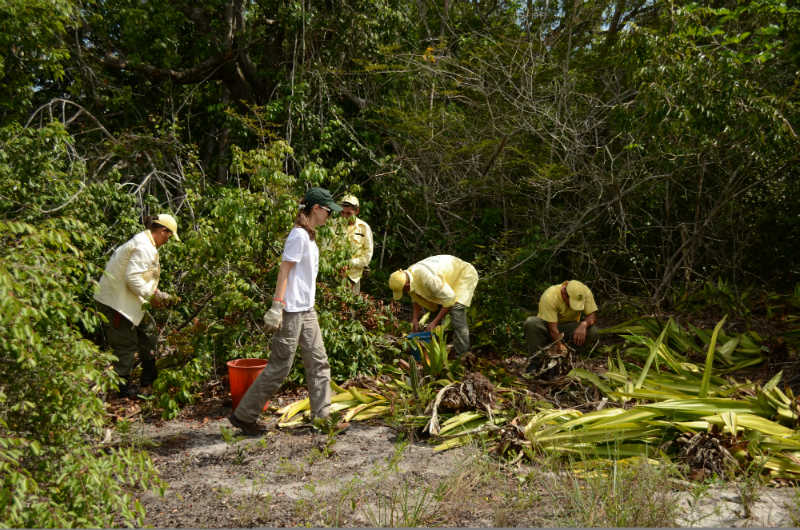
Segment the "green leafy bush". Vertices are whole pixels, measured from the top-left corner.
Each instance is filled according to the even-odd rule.
[[[100,324],[97,314],[80,301],[86,286],[98,271],[83,259],[79,246],[91,246],[98,243],[86,224],[70,218],[44,220],[39,226],[17,222],[0,221],[0,314],[3,324],[0,328],[0,510],[0,523],[13,527],[50,527],[133,525],[142,524],[143,511],[127,492],[132,488],[148,488],[157,484],[156,474],[149,457],[131,450],[98,448],[105,421],[105,411],[101,395],[111,390],[118,381],[110,367],[112,356],[81,336],[80,328],[92,331]]]
[[[15,527],[71,527],[137,525],[143,522],[143,510],[131,496],[132,490],[158,486],[157,475],[148,456],[135,450],[101,447],[107,419],[102,395],[116,388],[118,381],[111,367],[113,357],[86,338],[97,334],[101,322],[91,300],[94,282],[100,275],[106,241],[102,236],[113,224],[107,218],[131,213],[135,200],[113,182],[86,183],[84,166],[74,154],[74,141],[59,124],[49,124],[37,130],[13,125],[0,130],[0,344],[0,525]],[[122,227],[136,222],[136,216],[122,215]]]

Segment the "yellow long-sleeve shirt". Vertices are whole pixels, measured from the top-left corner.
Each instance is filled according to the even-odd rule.
[[[346,224],[346,236],[351,246],[352,252],[352,256],[348,263],[347,272],[347,276],[354,282],[359,282],[363,274],[363,270],[368,266],[372,258],[373,252],[373,237],[371,229],[369,225],[358,217],[355,217],[355,222]]]
[[[428,310],[436,310],[438,306],[451,307],[457,303],[469,307],[478,281],[478,273],[471,264],[454,256],[446,255],[438,255],[429,257],[409,267],[406,271],[410,278],[410,286],[409,293],[413,301]]]

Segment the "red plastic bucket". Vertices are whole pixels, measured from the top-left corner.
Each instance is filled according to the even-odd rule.
[[[267,364],[267,360],[261,359],[245,358],[247,359],[236,359],[227,362],[233,411],[236,409],[240,401],[250,386]],[[264,404],[264,410],[266,410],[269,402]]]

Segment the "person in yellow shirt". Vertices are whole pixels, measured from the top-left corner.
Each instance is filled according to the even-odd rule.
[[[400,300],[404,293],[408,293],[413,301],[412,331],[419,331],[419,319],[423,308],[429,311],[439,311],[427,327],[428,332],[437,327],[443,318],[450,312],[454,330],[454,350],[460,355],[468,351],[470,347],[469,332],[466,314],[466,310],[470,305],[479,279],[477,271],[471,264],[456,257],[448,255],[439,255],[426,258],[404,269],[397,270],[389,277],[389,286],[393,293],[394,300]]]
[[[368,267],[373,255],[373,236],[370,226],[357,216],[360,211],[359,199],[353,195],[346,195],[339,201],[343,209],[341,213],[345,223],[345,236],[350,245],[352,254],[345,272],[350,289],[355,295],[360,293],[360,283],[364,270]]]
[[[576,280],[570,280],[548,287],[541,296],[537,316],[526,319],[524,329],[528,353],[532,358],[542,349],[553,343],[559,351],[565,351],[565,340],[578,349],[590,348],[597,342],[599,337],[596,325],[598,308],[591,291],[586,285]]]

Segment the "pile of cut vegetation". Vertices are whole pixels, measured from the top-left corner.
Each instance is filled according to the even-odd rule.
[[[800,436],[797,401],[790,389],[780,389],[781,372],[762,385],[748,380],[736,380],[731,373],[765,362],[766,349],[760,336],[754,332],[724,334],[725,317],[711,331],[693,327],[683,328],[671,319],[664,324],[653,318],[641,318],[604,331],[621,335],[624,344],[608,360],[605,369],[591,371],[575,367],[568,375],[578,383],[596,387],[605,398],[589,412],[573,408],[555,408],[552,404],[520,398],[524,387],[503,387],[476,373],[460,374],[460,364],[448,361],[446,345],[441,332],[428,344],[415,344],[421,350],[421,362],[402,361],[399,368],[388,367],[376,379],[361,379],[344,388],[334,385],[333,410],[347,422],[378,418],[410,428],[427,437],[442,451],[478,440],[493,453],[514,461],[536,458],[540,454],[561,455],[577,469],[591,471],[603,469],[613,462],[645,459],[683,464],[696,476],[731,476],[754,466],[772,478],[800,479]],[[302,424],[309,408],[307,399],[283,407],[279,424],[286,427]],[[705,356],[704,364],[691,361]]]

